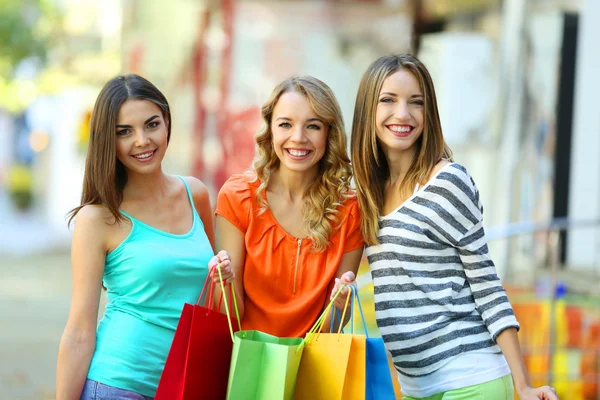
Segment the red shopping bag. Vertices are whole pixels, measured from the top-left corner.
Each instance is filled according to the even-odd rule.
[[[198,301],[195,305],[185,303],[156,393],[154,400],[222,399],[226,397],[233,342],[233,332],[239,330],[239,321],[231,320],[224,314],[219,312],[222,296],[219,302],[218,308],[214,307],[212,296],[214,285],[209,273]],[[233,283],[230,287],[230,304],[234,306],[237,313],[237,306],[235,302]],[[208,285],[208,307],[200,306]],[[222,282],[222,293],[226,292]],[[226,300],[225,308],[229,308]]]

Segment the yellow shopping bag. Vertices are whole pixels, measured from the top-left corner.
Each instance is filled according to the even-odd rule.
[[[341,323],[337,333],[320,333],[329,307],[327,308],[306,336],[297,379],[294,400],[365,400],[366,364],[366,335],[341,334]],[[341,319],[343,322],[350,297],[349,293]],[[332,318],[335,310],[332,306]]]

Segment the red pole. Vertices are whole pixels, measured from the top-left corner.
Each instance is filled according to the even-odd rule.
[[[222,23],[224,33],[226,40],[221,52],[220,101],[220,106],[217,113],[217,135],[220,139],[223,153],[221,160],[221,168],[217,168],[213,179],[213,183],[216,188],[220,188],[228,177],[228,170],[226,167],[233,156],[232,151],[229,147],[233,142],[231,137],[231,120],[233,117],[228,104],[230,88],[232,64],[232,56],[234,33],[234,0],[221,0]]]
[[[205,86],[206,80],[207,49],[205,41],[210,21],[210,11],[207,6],[202,12],[200,16],[201,25],[196,42],[192,59],[192,79],[194,91],[194,104],[195,112],[194,125],[193,148],[197,150],[194,154],[192,169],[192,175],[198,178],[203,178],[204,171],[203,150],[205,131],[206,116],[207,112],[202,97],[203,90]]]

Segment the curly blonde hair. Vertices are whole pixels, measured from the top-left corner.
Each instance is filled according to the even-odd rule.
[[[255,196],[264,213],[268,208],[264,194],[273,173],[279,169],[280,161],[273,146],[271,122],[274,109],[280,97],[287,92],[296,92],[306,97],[313,111],[328,127],[327,141],[325,152],[319,163],[319,172],[316,180],[310,184],[304,195],[303,216],[303,224],[313,242],[312,249],[318,252],[325,250],[329,243],[329,237],[342,221],[338,221],[338,208],[350,195],[351,166],[346,147],[346,135],[341,110],[333,92],[325,83],[311,76],[289,77],[274,88],[269,98],[263,105],[261,110],[264,126],[255,138],[257,150],[252,164],[254,177],[248,178],[254,181],[259,180],[260,184]]]

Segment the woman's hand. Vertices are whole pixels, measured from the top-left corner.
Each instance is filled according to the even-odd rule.
[[[548,386],[544,386],[539,388],[535,388],[527,387],[516,392],[520,400],[559,400],[554,388]]]
[[[213,256],[209,262],[208,267],[211,274],[211,278],[215,283],[219,283],[220,281],[219,273],[216,268],[213,269],[215,266],[219,268],[221,272],[221,276],[225,284],[228,284],[234,281],[235,276],[228,253],[224,250],[221,250],[217,255]]]
[[[335,284],[331,294],[330,299],[332,299],[338,291],[342,285],[351,285],[355,283],[355,274],[351,271],[347,271],[339,278],[335,278]],[[344,287],[339,295],[336,299],[334,303],[335,307],[340,310],[343,310],[346,303],[347,297],[349,294],[350,290],[348,287]]]

